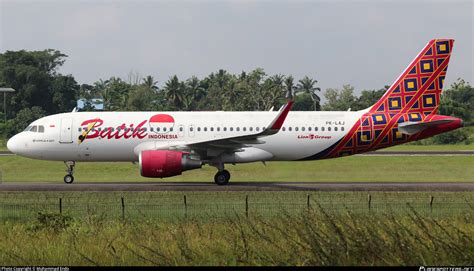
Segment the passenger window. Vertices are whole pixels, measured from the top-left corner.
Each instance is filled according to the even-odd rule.
[[[236,131],[239,132],[240,131],[240,127],[236,127]]]
[[[252,132],[253,131],[253,127],[249,127],[249,131]]]
[[[331,131],[331,127],[328,127],[328,131]]]
[[[300,129],[297,127],[295,127],[295,131],[298,131]]]
[[[220,131],[220,127],[219,127],[216,128],[218,133]]]
[[[292,127],[289,127],[288,130],[291,131],[292,131]]]
[[[341,127],[341,131],[344,131],[344,127]]]
[[[316,127],[315,126],[314,131],[318,131],[318,127]]]
[[[337,131],[338,131],[338,127],[335,127],[334,130]]]
[[[212,127],[210,127],[210,131],[213,132],[214,130],[214,128]]]
[[[256,127],[256,128],[257,133],[260,129],[260,127]]]
[[[227,131],[227,127],[223,127],[223,130],[224,132]]]
[[[183,127],[180,127],[179,130],[181,133],[183,131]]]
[[[171,127],[169,131],[172,132],[173,131],[173,127]],[[165,129],[166,129],[166,128],[165,127]]]
[[[304,131],[305,131],[305,127],[302,127],[301,130]]]
[[[154,131],[153,127],[150,127],[150,131],[153,132]]]
[[[311,131],[312,129],[312,127],[308,127],[308,131]]]
[[[246,131],[246,127],[243,127],[243,131],[245,132]]]
[[[205,132],[207,132],[207,127],[204,127],[203,130]]]
[[[193,128],[192,125],[189,129],[190,132],[193,132]]]
[[[78,129],[78,132],[81,132],[82,130],[82,128],[80,126]],[[26,132],[26,129],[25,130]]]
[[[233,131],[233,127],[230,127],[230,131],[232,132]]]
[[[285,131],[285,127],[282,127],[282,131]]]
[[[200,132],[201,130],[201,128],[199,127],[197,127],[197,131]]]
[[[166,127],[163,127],[163,132],[166,132],[167,131]]]
[[[325,127],[321,127],[321,131],[325,131]]]

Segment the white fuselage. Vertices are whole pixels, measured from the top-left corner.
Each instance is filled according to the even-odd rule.
[[[275,117],[278,112],[218,112],[75,112],[52,115],[34,121],[30,126],[38,126],[37,131],[25,131],[14,136],[9,142],[9,149],[20,155],[36,159],[66,161],[138,161],[139,152],[143,149],[166,149],[170,146],[232,137],[262,131]],[[265,157],[256,157],[255,161],[267,160],[271,161],[298,160],[317,154],[334,144],[344,136],[359,119],[363,115],[364,111],[350,112],[293,112],[289,113],[280,131],[273,135],[262,137],[259,143],[251,146],[272,154]],[[152,122],[152,117],[160,114],[171,116],[174,121],[162,122]],[[78,138],[88,128],[88,120],[90,125],[95,125],[81,144]],[[40,125],[44,127],[44,132],[38,132]],[[242,162],[252,162],[251,159]],[[92,121],[99,119],[99,122]]]

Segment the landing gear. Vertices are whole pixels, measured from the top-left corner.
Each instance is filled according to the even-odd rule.
[[[224,185],[228,184],[229,181],[231,176],[230,177],[230,173],[226,170],[222,170],[222,171],[217,172],[214,178],[215,183],[219,185]]]
[[[67,168],[66,170],[67,174],[67,175],[64,176],[64,181],[66,184],[70,184],[73,183],[74,179],[73,174],[75,163],[74,161],[66,161],[64,162]]]
[[[73,183],[74,179],[73,175],[69,174],[67,174],[66,176],[65,174],[64,181],[66,184],[70,184]]]

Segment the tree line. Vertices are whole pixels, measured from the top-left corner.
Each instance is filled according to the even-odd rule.
[[[79,84],[72,75],[61,74],[57,71],[65,62],[67,56],[58,50],[49,49],[41,51],[10,51],[0,54],[0,87],[13,87],[17,92],[7,94],[7,123],[1,125],[0,129],[10,135],[20,131],[31,121],[45,115],[71,111],[76,105],[78,98],[84,102],[84,110],[89,111],[94,110],[94,102],[100,100],[105,111],[188,111],[215,110],[238,111],[263,111],[280,107],[287,100],[292,98],[295,102],[293,110],[301,111],[324,110],[359,110],[371,106],[383,95],[389,86],[374,90],[362,90],[359,96],[354,95],[354,87],[346,85],[339,89],[329,88],[322,92],[316,79],[307,76],[297,79],[290,75],[275,74],[269,75],[261,67],[248,72],[243,71],[239,74],[233,74],[221,69],[201,79],[195,76],[182,80],[173,74],[160,88],[154,76],[145,76],[132,72],[125,78],[114,77],[99,80],[90,84]],[[461,117],[467,122],[471,121],[471,112],[474,107],[474,91],[470,84],[460,79],[443,93],[441,113]],[[324,95],[326,102],[321,105],[321,95]],[[2,103],[1,108],[2,120],[4,108]]]

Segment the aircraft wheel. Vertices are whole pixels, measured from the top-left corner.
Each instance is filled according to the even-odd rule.
[[[222,170],[224,171],[217,172],[214,178],[215,183],[219,185],[224,185],[228,184],[228,183],[230,179],[230,173],[226,170]]]
[[[66,176],[65,174],[64,181],[66,184],[70,184],[73,183],[74,179],[73,175],[69,174],[67,174]]]

